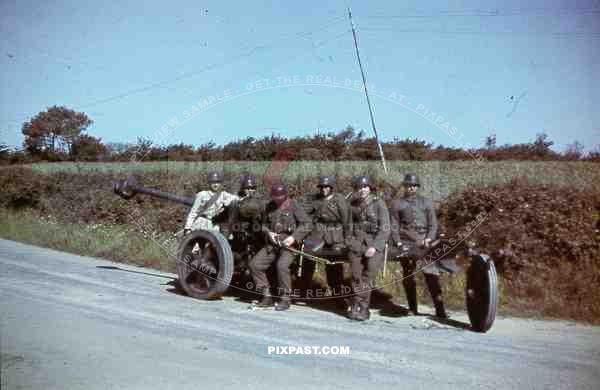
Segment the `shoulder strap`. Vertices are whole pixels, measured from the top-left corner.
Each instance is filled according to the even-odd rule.
[[[222,192],[220,191],[218,192],[217,192],[206,202],[198,212],[199,215],[203,214],[209,207],[213,205],[220,196]]]

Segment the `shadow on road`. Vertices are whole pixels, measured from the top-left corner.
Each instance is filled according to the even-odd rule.
[[[309,307],[313,309],[329,312],[345,318],[347,318],[351,297],[343,297],[314,299],[297,297],[293,297],[292,301],[294,305]],[[406,307],[397,304],[393,302],[393,296],[387,293],[377,290],[373,290],[371,296],[371,311],[378,310],[380,316],[396,318],[409,316],[410,312]],[[236,301],[247,303],[251,303],[260,299],[260,294],[243,288],[250,279],[235,276],[231,283],[231,287],[226,291],[225,296],[235,298]],[[96,266],[96,268],[108,270],[114,270],[146,275],[168,279],[171,279],[163,284],[170,287],[165,291],[182,296],[187,296],[178,279],[169,276],[147,272],[124,269],[116,266]],[[470,324],[452,319],[443,319],[432,316],[422,315],[433,322],[463,330],[471,330]],[[320,289],[326,290],[326,286],[314,281],[311,287],[313,290]],[[270,282],[276,283],[275,279]],[[273,275],[269,275],[270,279]]]
[[[137,271],[125,269],[115,266],[96,266],[96,268],[108,270],[116,270],[120,271],[133,273],[146,275],[163,278],[167,279],[176,280],[173,277],[165,275],[146,272],[141,271]]]
[[[467,323],[465,323],[461,321],[450,319],[444,319],[433,316],[428,316],[428,319],[434,322],[444,325],[450,326],[458,329],[467,330],[472,330],[471,325]]]

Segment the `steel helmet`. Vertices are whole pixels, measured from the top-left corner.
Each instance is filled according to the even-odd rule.
[[[359,176],[354,179],[354,187],[357,189],[367,186],[371,188],[373,188],[373,184],[368,176]]]
[[[420,182],[418,177],[416,174],[410,173],[408,174],[406,174],[402,183],[404,185],[409,186],[413,185],[420,186]]]
[[[256,178],[252,175],[247,175],[243,177],[242,176],[241,185],[241,189],[255,189],[257,186]]]
[[[207,173],[207,182],[210,183],[222,183],[223,181],[223,176],[221,172],[214,171]]]
[[[335,177],[331,176],[321,176],[319,179],[319,181],[317,186],[320,187],[334,187],[336,183]]]

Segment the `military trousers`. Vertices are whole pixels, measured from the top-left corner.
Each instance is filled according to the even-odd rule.
[[[290,266],[296,255],[284,249],[267,246],[261,249],[252,259],[248,265],[257,291],[264,291],[265,288],[272,292],[266,272],[273,263],[276,263],[277,278],[279,286],[277,292],[283,297],[289,297],[292,288],[291,279]]]
[[[344,271],[343,264],[327,264],[325,267],[328,287],[334,292],[338,294],[338,296],[344,283]],[[308,290],[312,288],[312,282],[316,266],[315,262],[308,259],[304,259],[302,267],[302,275],[301,280],[303,289]]]
[[[370,258],[365,257],[363,253],[350,252],[349,259],[351,263],[352,277],[352,285],[354,296],[353,301],[362,305],[369,306],[371,294],[372,290],[376,288],[376,278],[383,264],[383,253],[378,251]]]
[[[416,308],[416,282],[415,277],[416,273],[423,271],[426,283],[428,289],[434,304],[443,302],[442,291],[439,279],[439,272],[427,272],[427,270],[433,268],[432,265],[423,269],[417,269],[418,261],[414,258],[410,258],[404,259],[401,262],[403,270],[403,285],[409,302],[414,299],[414,304]]]

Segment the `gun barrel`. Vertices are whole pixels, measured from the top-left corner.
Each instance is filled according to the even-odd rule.
[[[142,193],[148,195],[186,205],[192,206],[194,202],[194,197],[187,197],[169,193],[155,189],[146,187],[138,183],[134,176],[129,176],[127,179],[114,181],[113,186],[114,192],[125,199],[130,199],[138,193]]]
[[[192,206],[194,202],[194,199],[190,197],[187,197],[169,193],[155,189],[142,186],[138,185],[135,189],[136,192],[141,193],[163,199],[190,206]]]

